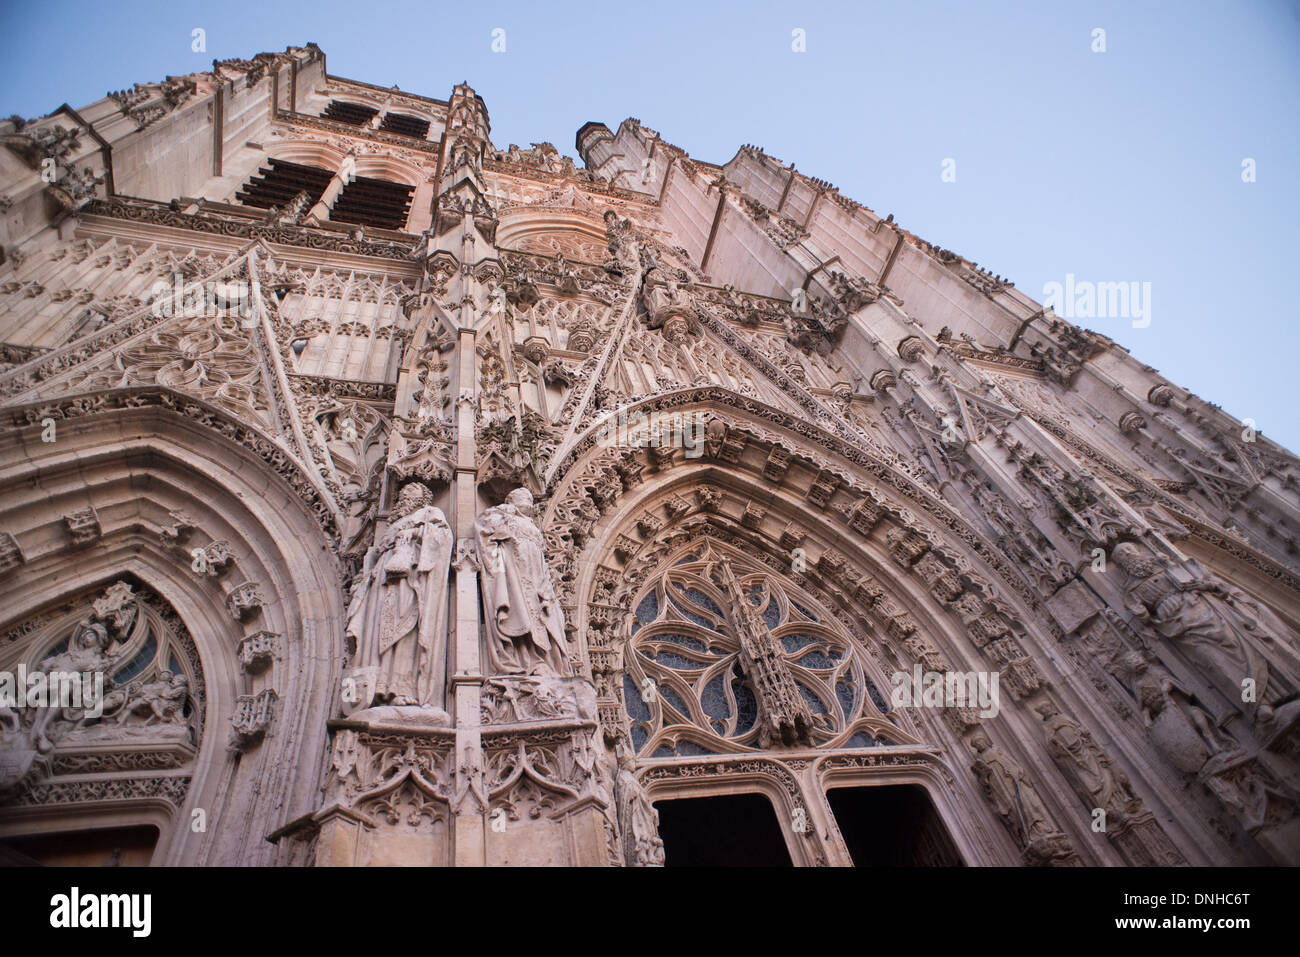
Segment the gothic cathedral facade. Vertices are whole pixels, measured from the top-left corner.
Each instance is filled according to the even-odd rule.
[[[445,101],[333,76],[312,44],[110,94],[91,105],[0,125],[0,851],[12,861],[244,865],[707,864],[1053,866],[1300,863],[1300,463],[1286,450],[960,255],[933,245],[751,145],[720,166],[694,159],[635,119],[578,129],[575,161],[548,144],[494,146],[486,102],[463,83]]]

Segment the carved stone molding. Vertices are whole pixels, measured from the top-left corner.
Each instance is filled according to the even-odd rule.
[[[8,532],[0,532],[0,576],[10,573],[26,561],[24,554],[15,536]]]
[[[238,621],[247,620],[261,613],[265,600],[259,583],[247,581],[234,587],[227,596],[226,601],[227,607],[232,617]]]
[[[63,516],[63,523],[74,547],[82,547],[92,544],[101,536],[102,530],[98,516],[93,507],[87,507]]]
[[[255,694],[240,695],[236,701],[235,712],[232,718],[231,741],[230,745],[233,750],[248,751],[262,741],[272,726],[278,696],[273,689],[266,689]]]

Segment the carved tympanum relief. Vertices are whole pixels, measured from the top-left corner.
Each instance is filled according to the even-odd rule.
[[[8,634],[20,637],[0,651],[0,666],[13,694],[26,696],[16,708],[0,707],[0,806],[33,804],[53,787],[72,802],[96,800],[99,792],[95,781],[61,776],[123,770],[166,771],[169,778],[192,763],[203,738],[206,686],[198,652],[186,627],[169,604],[152,589],[136,581],[119,579],[107,587],[81,595],[14,627]],[[36,681],[45,689],[34,699]],[[17,686],[20,674],[28,678],[24,687]],[[137,781],[143,791],[153,785]]]

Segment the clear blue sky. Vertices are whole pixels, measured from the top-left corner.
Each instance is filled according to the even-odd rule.
[[[1128,318],[1079,320],[1114,339],[1172,379],[1294,449],[1300,449],[1297,281],[1300,277],[1300,6],[1296,2],[940,3],[633,3],[410,3],[259,2],[76,3],[0,1],[0,114],[42,115],[66,101],[77,107],[130,84],[206,68],[212,61],[316,41],[326,52],[331,73],[441,98],[467,79],[487,101],[496,145],[549,140],[570,155],[581,123],[637,117],[698,159],[725,163],[742,143],[754,143],[926,238],[978,261],[1041,301],[1045,283],[1066,279],[1151,283],[1151,324],[1136,330]],[[191,29],[206,29],[207,52],[191,52]],[[506,30],[506,53],[491,52],[492,29]],[[1242,183],[1242,159],[1256,160],[1257,182]],[[791,52],[793,29],[806,30],[806,53]],[[957,182],[941,181],[941,163],[956,159]],[[1106,53],[1091,52],[1096,27],[1106,30]]]

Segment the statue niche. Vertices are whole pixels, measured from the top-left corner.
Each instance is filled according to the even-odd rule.
[[[443,513],[432,504],[432,494],[426,486],[415,481],[401,488],[391,524],[368,552],[353,588],[347,621],[347,637],[355,649],[348,677],[355,681],[357,695],[350,695],[345,681],[345,709],[358,711],[380,705],[441,709],[444,704],[447,650],[446,629],[448,582],[453,533]]]
[[[534,520],[533,495],[523,487],[510,492],[503,504],[485,509],[475,520],[475,537],[481,574],[484,615],[487,625],[487,662],[492,675],[516,674],[561,677],[574,675],[568,657],[564,618],[545,557],[545,541]]]

